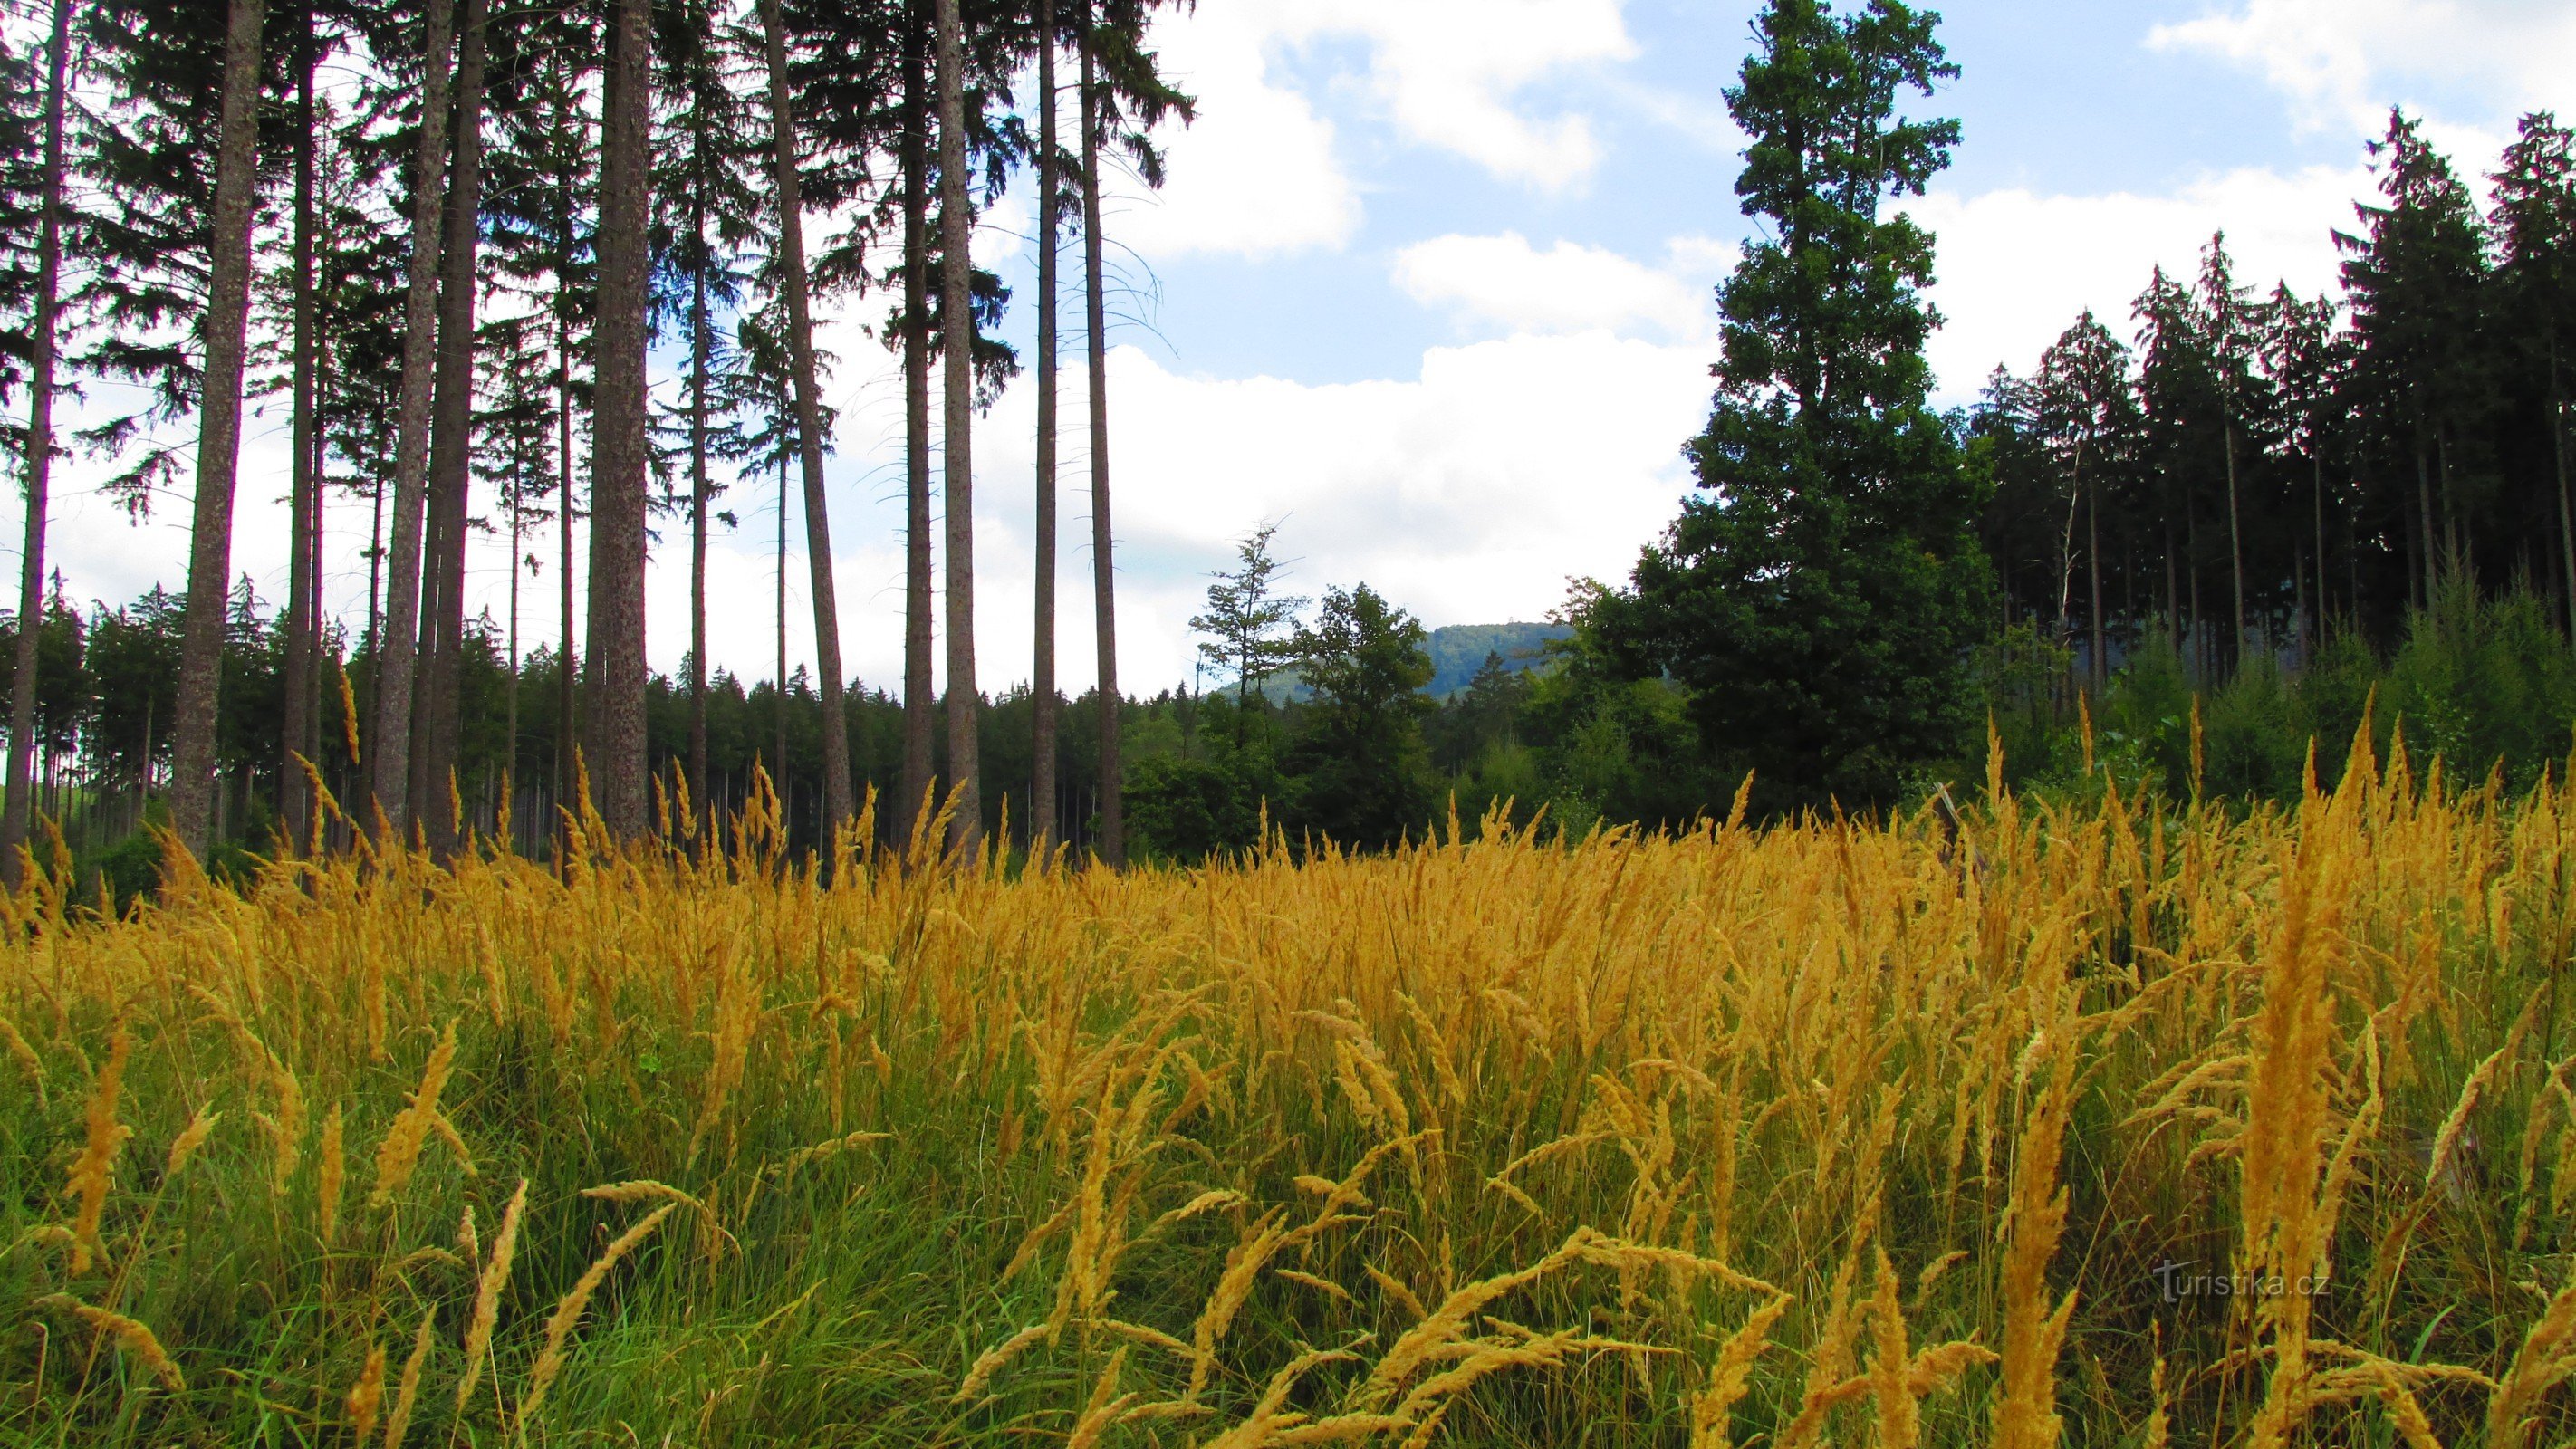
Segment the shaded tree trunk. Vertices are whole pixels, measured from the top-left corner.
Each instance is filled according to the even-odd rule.
[[[928,256],[927,223],[929,199],[927,33],[921,15],[924,0],[908,7],[903,107],[904,239],[904,339],[906,524],[903,753],[898,820],[907,841],[919,822],[932,781],[935,737],[933,567],[930,514]]]
[[[701,247],[701,263],[693,277],[690,316],[691,360],[689,407],[691,490],[691,538],[690,571],[691,602],[690,705],[688,782],[702,819],[708,818],[713,805],[708,797],[708,714],[706,694],[708,510],[711,490],[708,466],[707,388],[711,326],[703,262],[704,210],[702,199],[693,204],[693,222]],[[702,125],[695,142],[703,149],[705,141]]]
[[[177,837],[202,856],[212,844],[220,667],[227,617],[233,502],[238,469],[256,178],[263,0],[230,0],[209,256],[208,293],[188,596],[176,693],[171,818]]]
[[[824,473],[819,383],[812,339],[809,286],[802,236],[800,164],[779,0],[761,0],[760,6],[768,66],[781,261],[804,499],[809,571],[816,630],[822,737],[824,831],[819,847],[827,861],[832,857],[833,835],[856,814],[848,758],[842,655]]]
[[[557,707],[554,741],[554,797],[558,807],[572,807],[580,790],[577,746],[579,697],[576,684],[581,650],[576,647],[576,595],[575,590],[572,335],[570,279],[574,246],[572,181],[568,175],[557,178],[551,221],[558,250],[552,261],[557,358],[556,385],[558,444],[557,520],[559,528]],[[555,140],[566,155],[578,150],[569,143],[578,120],[570,100],[562,100],[555,115]],[[563,865],[570,846],[570,823],[559,808],[555,819],[559,835],[558,866]]]
[[[559,472],[557,498],[559,619],[556,714],[553,767],[556,803],[570,806],[578,789],[576,750],[578,697],[575,678],[580,651],[575,647],[576,612],[573,483],[574,471],[569,322],[558,303],[557,454]],[[555,827],[569,831],[563,817],[558,813]]]
[[[2107,691],[2108,673],[2101,552],[2099,529],[2099,487],[2097,478],[2088,477],[2085,483],[2088,539],[2088,564],[2090,595],[2090,675],[2093,690],[2098,699]]]
[[[945,698],[950,789],[958,802],[948,839],[961,852],[979,844],[981,832],[978,754],[978,696],[975,665],[972,488],[973,344],[977,328],[971,300],[970,204],[967,192],[964,105],[964,61],[960,0],[936,0],[936,26],[944,378],[943,434],[947,651]]]
[[[606,77],[598,235],[598,298],[594,352],[596,362],[589,574],[587,756],[594,799],[606,826],[620,840],[640,837],[647,826],[645,607],[647,436],[645,317],[648,295],[649,0],[614,0]]]
[[[428,484],[421,634],[413,727],[412,814],[441,856],[457,848],[460,825],[453,806],[461,721],[462,592],[468,529],[481,167],[480,152],[487,51],[487,0],[465,0],[454,108],[454,133],[441,264],[442,274]]]
[[[1120,755],[1120,694],[1117,682],[1113,539],[1111,523],[1099,141],[1105,121],[1090,34],[1089,0],[1084,0],[1086,25],[1080,53],[1082,105],[1085,236],[1085,284],[1093,553],[1099,721],[1098,855],[1114,868],[1124,864],[1123,789]]]
[[[1056,584],[1058,509],[1058,207],[1060,190],[1055,79],[1056,27],[1053,0],[1038,0],[1040,130],[1037,172],[1039,203],[1037,410],[1034,589],[1035,595],[1029,845],[1032,858],[1040,858],[1057,835],[1057,771]]]
[[[283,623],[282,697],[278,795],[281,822],[289,837],[309,849],[319,848],[310,827],[311,793],[302,763],[315,753],[312,733],[317,614],[312,606],[317,559],[314,539],[319,505],[315,448],[315,328],[312,261],[314,248],[314,39],[311,6],[300,13],[296,55],[297,135],[294,161],[291,278],[292,299],[290,557],[288,595]]]
[[[2572,501],[2564,422],[2565,412],[2561,383],[2557,340],[2554,329],[2549,341],[2550,384],[2548,401],[2561,533],[2562,558],[2567,584],[2567,602],[2571,643],[2576,641],[2576,501]]]
[[[2245,592],[2234,425],[2231,415],[2223,427],[2233,599],[2233,633],[2228,648],[2221,657],[2231,665],[2241,659],[2247,636]]]
[[[437,288],[441,248],[440,207],[449,101],[447,69],[453,19],[452,0],[426,0],[422,95],[414,165],[410,255],[407,265],[402,369],[397,413],[393,513],[386,565],[385,598],[377,637],[372,727],[363,745],[370,763],[372,805],[391,841],[407,837],[415,650],[421,591],[422,537]]]
[[[783,826],[788,777],[788,737],[787,714],[788,686],[787,601],[787,516],[789,507],[787,462],[783,454],[779,460],[775,560],[775,632],[776,682],[773,713],[774,749],[772,764],[772,784],[779,797]]]
[[[2327,553],[2321,455],[2312,452],[2312,471],[2315,547],[2314,559],[2317,569],[2313,623],[2313,648],[2320,652],[2323,647],[2328,595]]]
[[[13,890],[21,883],[21,849],[30,838],[35,780],[38,645],[44,610],[44,559],[53,439],[52,406],[55,382],[61,241],[61,195],[65,176],[64,137],[72,0],[55,0],[49,54],[43,141],[43,172],[38,231],[38,264],[30,340],[30,400],[24,462],[25,517],[18,629],[14,645],[6,809],[0,813],[0,875]]]

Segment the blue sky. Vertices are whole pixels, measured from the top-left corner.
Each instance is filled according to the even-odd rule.
[[[1731,191],[1740,143],[1720,98],[1750,43],[1748,0],[1203,0],[1157,34],[1168,70],[1199,98],[1199,122],[1172,135],[1166,191],[1112,188],[1117,300],[1110,374],[1124,683],[1148,690],[1192,677],[1188,618],[1235,536],[1275,519],[1300,593],[1366,579],[1433,625],[1542,617],[1574,576],[1619,577],[1689,486],[1677,449],[1704,419],[1715,333],[1709,296],[1749,230]],[[2334,275],[2329,234],[2369,185],[2363,148],[2393,101],[2420,113],[2466,172],[2485,170],[2523,109],[2576,110],[2576,6],[2529,0],[1982,0],[1949,7],[1940,34],[1964,74],[1924,107],[1964,122],[1957,162],[1913,208],[1939,238],[1937,303],[1950,320],[1931,347],[1943,402],[1966,403],[1995,363],[2020,367],[2088,305],[2119,327],[2153,264],[2187,267],[2213,227],[2226,226],[2244,278],[2316,292]],[[843,414],[830,471],[846,657],[867,682],[900,677],[899,387],[887,354],[855,327],[881,310],[873,300],[827,314],[823,344],[842,358],[827,391]],[[981,684],[1025,679],[1030,651],[1031,388],[1024,378],[975,429]],[[184,572],[183,505],[139,531],[76,492],[56,516],[75,595],[117,599]],[[774,504],[758,480],[729,500],[744,528],[716,545],[716,661],[749,675],[769,672]],[[1067,375],[1061,670],[1074,689],[1090,680],[1088,503],[1078,361]],[[237,557],[273,597],[283,580],[281,417],[252,425]],[[977,250],[1020,289],[1008,328],[1024,348],[1032,341],[1030,208],[1014,195],[985,219]],[[685,560],[657,560],[649,597],[655,663],[671,668],[685,646]],[[500,616],[509,584],[503,549],[473,559],[473,592]],[[789,561],[794,653],[810,659],[799,518]],[[333,598],[362,612],[363,567],[335,562]],[[331,518],[345,540],[365,515],[344,507]],[[552,637],[532,612],[523,636]]]

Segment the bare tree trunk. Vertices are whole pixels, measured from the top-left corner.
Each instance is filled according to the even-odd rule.
[[[929,118],[926,29],[921,22],[922,0],[908,7],[904,91],[904,361],[906,441],[906,601],[903,758],[898,816],[903,837],[909,839],[932,781],[935,738],[933,568],[930,513],[928,259],[928,142]]]
[[[708,794],[707,621],[708,510],[711,500],[707,406],[712,334],[707,282],[707,197],[710,143],[702,86],[693,86],[692,129],[691,224],[696,253],[691,262],[689,419],[691,484],[691,585],[690,712],[688,780],[701,822],[713,820],[713,803]],[[712,17],[701,13],[698,20],[711,23]],[[708,838],[701,832],[700,849],[704,849]]]
[[[1057,751],[1056,592],[1058,505],[1058,213],[1059,191],[1055,65],[1057,36],[1053,0],[1038,0],[1040,131],[1037,170],[1040,219],[1037,382],[1032,755],[1028,849],[1033,859],[1041,858],[1056,836]]]
[[[708,780],[708,715],[706,695],[708,511],[711,491],[708,467],[707,382],[711,328],[704,271],[704,212],[702,199],[692,208],[703,255],[692,279],[690,409],[691,484],[691,610],[689,784],[700,804],[699,815],[704,818],[712,807],[705,794]],[[705,140],[702,126],[696,142],[703,149]]]
[[[848,758],[843,669],[823,460],[819,383],[812,339],[809,286],[802,236],[800,164],[779,0],[760,0],[768,66],[779,233],[804,499],[809,570],[816,631],[821,715],[825,826],[819,847],[827,861],[831,857],[834,833],[856,815]]]
[[[2223,430],[2233,593],[2233,634],[2225,657],[2232,662],[2241,661],[2247,635],[2244,574],[2242,556],[2234,425],[2231,415],[2225,422]]]
[[[2098,478],[2088,477],[2085,484],[2086,492],[2090,596],[2090,673],[2093,690],[2098,699],[2107,689],[2108,672],[2099,522]]]
[[[315,451],[315,325],[313,292],[314,52],[312,10],[308,4],[300,15],[296,57],[297,135],[294,162],[292,286],[292,439],[289,584],[285,612],[278,802],[286,837],[313,851],[321,843],[309,836],[311,795],[302,762],[315,754],[311,728],[317,618],[311,604],[317,559],[313,539],[319,508]]]
[[[508,508],[510,534],[508,616],[508,653],[506,710],[502,768],[514,782],[519,743],[521,639],[521,549],[524,521],[515,486]],[[501,821],[500,829],[516,849],[514,821]]]
[[[978,691],[975,668],[972,485],[973,344],[978,330],[971,301],[970,208],[966,181],[963,52],[960,0],[937,0],[936,29],[943,299],[944,393],[943,425],[947,658],[945,697],[950,788],[958,801],[950,832],[950,845],[962,851],[976,847],[981,837],[978,749]]]
[[[1081,72],[1085,230],[1085,280],[1093,554],[1098,668],[1097,705],[1099,712],[1099,856],[1114,868],[1124,865],[1123,790],[1120,755],[1120,693],[1117,682],[1113,541],[1111,521],[1103,268],[1103,245],[1099,146],[1105,122],[1090,34],[1089,0],[1084,0],[1086,27],[1080,52]]]
[[[577,758],[578,665],[582,653],[576,646],[575,550],[573,541],[575,464],[573,459],[572,338],[570,285],[573,245],[573,200],[571,179],[558,177],[552,220],[557,253],[552,260],[557,357],[556,386],[559,478],[557,487],[559,628],[557,656],[557,709],[554,742],[554,798],[558,807],[574,807],[579,789]],[[572,102],[560,100],[555,118],[555,140],[568,147],[577,121]],[[555,819],[560,835],[557,862],[561,867],[570,849],[569,823],[560,808]]]
[[[407,838],[415,641],[420,607],[422,530],[441,241],[440,213],[449,101],[447,69],[453,19],[452,0],[426,0],[421,108],[414,162],[411,255],[407,264],[405,323],[394,467],[394,506],[383,612],[377,639],[372,727],[364,744],[370,764],[372,802],[394,842]]]
[[[35,780],[38,647],[44,611],[44,561],[53,437],[52,422],[60,261],[60,209],[65,170],[64,137],[72,0],[55,0],[49,56],[38,246],[38,272],[31,330],[30,403],[24,467],[26,508],[17,635],[14,642],[6,811],[0,813],[0,876],[13,889],[21,883],[21,849],[30,838]]]
[[[263,0],[230,0],[213,214],[209,245],[209,285],[189,582],[175,709],[179,717],[173,735],[172,822],[179,839],[202,856],[210,848],[220,667],[227,615],[233,504],[238,467],[256,177]]]
[[[2314,645],[2320,652],[2323,647],[2328,595],[2327,556],[2321,456],[2312,451],[2312,469],[2315,545],[2315,561],[2317,565],[2317,584],[2314,609]]]
[[[2562,395],[2556,334],[2553,328],[2549,344],[2550,366],[2549,406],[2561,528],[2562,559],[2565,570],[2571,642],[2576,642],[2576,503],[2572,503],[2564,421],[2565,408]]]
[[[571,805],[578,787],[575,755],[577,695],[576,682],[579,653],[575,646],[574,481],[569,325],[558,307],[557,456],[559,473],[557,494],[559,631],[557,653],[557,692],[553,766],[555,799],[559,805]],[[564,825],[560,813],[555,821],[560,829]]]
[[[465,0],[454,110],[454,138],[446,216],[431,439],[420,654],[413,727],[412,813],[442,857],[457,848],[459,826],[453,806],[460,729],[464,562],[468,530],[480,188],[480,149],[487,51],[487,0]]]
[[[588,763],[598,809],[609,830],[620,839],[640,838],[647,825],[645,609],[647,442],[645,326],[648,236],[649,0],[614,0],[606,79],[598,237],[598,287],[590,558]]]
[[[2430,610],[2438,583],[2437,545],[2435,541],[2432,487],[2425,444],[2419,436],[2416,450],[2421,532],[2421,560],[2419,572],[2421,592],[2419,607]]]
[[[788,730],[787,557],[788,471],[783,454],[779,461],[775,586],[775,632],[776,668],[773,715],[774,751],[771,767],[773,789],[777,792],[783,814],[788,778]]]

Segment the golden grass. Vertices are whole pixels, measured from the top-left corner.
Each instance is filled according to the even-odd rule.
[[[848,837],[826,879],[788,861],[766,796],[705,849],[612,849],[592,821],[562,872],[502,853],[277,860],[239,893],[174,860],[166,899],[117,922],[82,920],[56,874],[0,907],[0,1126],[30,1148],[0,1175],[0,1386],[0,1433],[71,1443],[236,1438],[291,1410],[309,1438],[879,1444],[1271,1449],[1310,1444],[1950,1444],[2559,1442],[2575,1427],[2576,1059],[2557,1001],[2576,933],[2576,792],[2459,791],[2357,745],[2335,789],[2250,815],[2108,789],[2081,802],[1989,798],[1900,819],[1549,840],[1496,819],[1383,858],[1299,857],[1283,845],[1199,870],[1026,869],[938,855],[936,825],[898,857]],[[160,1388],[127,1403],[95,1371],[105,1344]],[[375,1144],[367,1213],[344,1212],[350,1156]],[[696,1239],[656,1234],[682,1208]]]

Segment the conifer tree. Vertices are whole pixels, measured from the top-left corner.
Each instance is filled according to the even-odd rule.
[[[414,691],[423,568],[423,535],[433,381],[448,113],[450,104],[449,70],[454,14],[452,0],[425,0],[410,201],[411,252],[406,274],[402,367],[383,616],[376,644],[373,726],[365,736],[374,808],[398,840],[408,836]]]
[[[1874,0],[1839,14],[1820,0],[1771,0],[1755,20],[1756,49],[1725,99],[1750,140],[1736,192],[1763,230],[1719,293],[1722,324],[1717,396],[1707,429],[1687,447],[1703,491],[1636,567],[1633,590],[1604,623],[1636,668],[1668,672],[1689,687],[1702,738],[1730,750],[1771,804],[1886,801],[1908,767],[1959,747],[1973,718],[1963,661],[1985,615],[1986,568],[1972,530],[1980,500],[1960,470],[1957,440],[1931,404],[1922,344],[1937,318],[1920,293],[1932,278],[1932,239],[1904,215],[1881,216],[1885,201],[1921,191],[1958,142],[1956,121],[1900,119],[1899,92],[1927,93],[1956,73],[1934,36],[1934,17],[1897,0]]]
[[[2546,452],[2553,481],[2570,640],[2576,640],[2576,500],[2571,500],[2567,429],[2567,373],[2576,363],[2576,134],[2546,111],[2524,117],[2494,179],[2493,231],[2499,247],[2504,316],[2513,321],[2507,333],[2524,377],[2543,380],[2539,391],[2547,437]]]
[[[215,806],[216,730],[226,615],[233,504],[238,469],[257,163],[264,0],[229,0],[214,188],[208,234],[208,285],[199,404],[200,419],[187,612],[174,706],[171,817],[174,834],[202,855],[210,846]]]
[[[2134,398],[2127,350],[2088,310],[2040,356],[2035,400],[2039,430],[2062,456],[2066,487],[2066,522],[2062,533],[2059,608],[2060,627],[2070,634],[2076,521],[2080,511],[2084,521],[2088,584],[2089,676],[2097,694],[2108,686],[2108,670],[2100,534],[2100,480],[2105,468],[2105,444],[2129,430]]]
[[[2448,163],[2421,134],[2419,121],[2392,110],[2387,134],[2371,148],[2379,159],[2382,205],[2356,204],[2360,230],[2335,234],[2345,255],[2342,271],[2362,358],[2358,383],[2381,397],[2388,415],[2402,426],[2416,486],[2417,600],[2428,607],[2459,540],[2456,527],[2437,531],[2436,487],[2440,487],[2443,515],[2454,513],[2451,485],[2452,444],[2480,397],[2476,320],[2486,269],[2483,229],[2468,192]]]
[[[803,229],[801,153],[779,0],[759,0],[765,54],[773,152],[777,273],[783,302],[797,422],[798,460],[802,477],[822,716],[823,803],[827,854],[832,833],[856,815],[849,766],[841,647],[823,463],[824,444]]]
[[[30,833],[36,750],[40,620],[44,614],[43,586],[50,471],[55,449],[52,409],[57,380],[57,358],[72,0],[55,0],[44,64],[43,108],[34,133],[39,171],[33,202],[35,272],[29,304],[28,420],[24,436],[23,497],[25,511],[20,592],[12,659],[7,796],[0,822],[0,879],[14,889],[19,883],[21,851]],[[17,69],[16,83],[30,79],[25,69]]]
[[[651,85],[648,0],[613,0],[609,12],[598,209],[598,286],[589,567],[587,760],[594,801],[609,831],[622,838],[639,837],[647,825],[645,605],[646,513],[649,456],[646,366]]]

